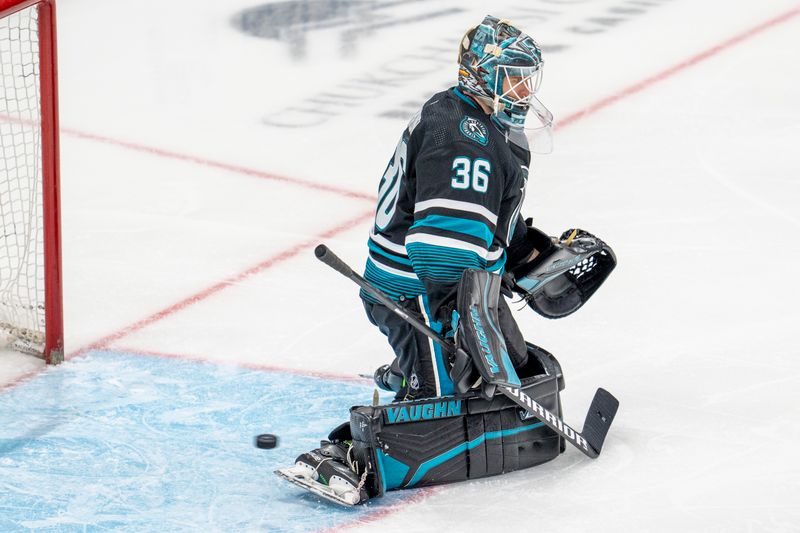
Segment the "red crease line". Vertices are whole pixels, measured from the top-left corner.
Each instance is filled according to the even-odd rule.
[[[28,381],[36,377],[46,370],[48,368],[46,366],[41,368],[35,369],[14,378],[12,381],[0,384],[0,393],[3,393],[18,386],[23,384]]]
[[[412,489],[412,494],[405,498],[388,506],[382,506],[376,501],[372,503],[375,507],[358,516],[353,521],[316,531],[319,533],[331,533],[345,530],[369,524],[377,521],[387,516],[408,508],[408,506],[418,503],[441,491],[443,486],[436,486],[434,487],[426,487],[418,489]],[[370,506],[369,502],[367,502],[366,506]]]
[[[69,128],[61,128],[62,133],[75,137],[121,147],[162,157],[195,164],[226,171],[258,178],[295,185],[319,191],[328,192],[346,197],[371,201],[375,201],[375,196],[368,194],[362,193],[331,185],[324,184],[302,179],[283,176],[236,165],[220,162],[131,142],[119,140],[104,136],[89,133]]]
[[[266,372],[286,374],[302,377],[306,377],[360,384],[374,384],[373,380],[355,375],[343,374],[331,372],[305,370],[301,369],[237,361],[231,361],[211,359],[195,355],[171,353],[122,347],[115,347],[102,349],[106,352],[124,355],[159,358],[230,367]]]
[[[764,31],[788,20],[800,14],[800,8],[795,8],[785,13],[747,30],[719,44],[708,49],[641,81],[627,87],[622,90],[560,120],[556,126],[559,130],[587,116],[595,113],[625,98],[640,92],[654,84],[664,80],[690,67],[702,62],[737,44]]]
[[[213,285],[110,335],[70,353],[67,358],[72,358],[92,350],[104,348],[109,344],[127,336],[199,302],[204,300],[230,286],[237,284],[250,277],[296,256],[303,251],[315,246],[323,239],[329,238],[352,228],[374,215],[374,211],[370,210],[331,229],[319,234],[312,238],[291,247],[239,273]]]

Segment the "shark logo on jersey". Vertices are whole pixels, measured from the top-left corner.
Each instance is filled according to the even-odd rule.
[[[480,121],[471,117],[464,117],[460,124],[460,131],[465,137],[476,142],[482,146],[487,146],[489,141],[488,136],[488,128]]]

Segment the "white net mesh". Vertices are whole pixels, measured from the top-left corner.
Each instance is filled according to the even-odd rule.
[[[0,332],[24,351],[35,351],[43,349],[45,325],[44,304],[44,275],[41,132],[39,52],[37,10],[35,6],[0,19]]]

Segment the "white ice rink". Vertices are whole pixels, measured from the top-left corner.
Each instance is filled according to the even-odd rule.
[[[541,467],[475,482],[417,490],[317,524],[319,528],[385,531],[677,532],[800,532],[800,351],[798,347],[800,250],[800,4],[796,1],[653,0],[335,1],[60,0],[58,10],[66,364],[41,372],[39,360],[0,352],[0,396],[22,394],[39,380],[69,375],[72,384],[81,363],[98,372],[98,383],[114,383],[115,353],[138,354],[144,359],[212,361],[231,371],[237,367],[351,378],[390,361],[390,347],[365,317],[354,286],[313,259],[312,247],[323,241],[353,266],[362,269],[379,177],[408,118],[430,95],[454,83],[456,46],[464,30],[488,13],[514,20],[543,46],[546,65],[541,97],[558,122],[554,154],[535,157],[523,213],[551,234],[581,226],[610,242],[620,266],[584,310],[561,321],[547,321],[525,308],[516,315],[527,338],[557,355],[568,385],[562,395],[566,420],[579,424],[598,385],[612,391],[622,404],[600,458],[592,461],[573,449]],[[118,516],[106,523],[102,463],[76,482],[95,497],[74,494],[74,506],[43,521],[0,521],[11,530],[83,531],[136,530]],[[186,530],[247,531],[310,529],[281,518],[284,503],[263,498],[254,520],[227,527],[203,507]],[[285,438],[298,428],[268,426],[284,437],[280,448],[292,457],[309,446]],[[264,466],[263,489],[290,491]],[[37,407],[21,405],[1,413],[0,422],[13,420]],[[220,495],[242,492],[232,479],[213,488]],[[330,507],[309,498],[301,503],[322,517]],[[0,492],[27,488],[0,476]],[[297,400],[265,394],[274,407]],[[104,353],[111,353],[108,374],[102,375]],[[183,527],[164,521],[164,532]],[[0,474],[6,453],[0,441]],[[185,462],[202,471],[204,462]]]

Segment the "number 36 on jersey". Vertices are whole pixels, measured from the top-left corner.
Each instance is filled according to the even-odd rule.
[[[464,190],[471,188],[477,192],[482,193],[487,192],[491,170],[491,164],[488,160],[481,158],[471,159],[467,157],[457,157],[453,160],[452,169],[455,173],[451,178],[451,188]]]

